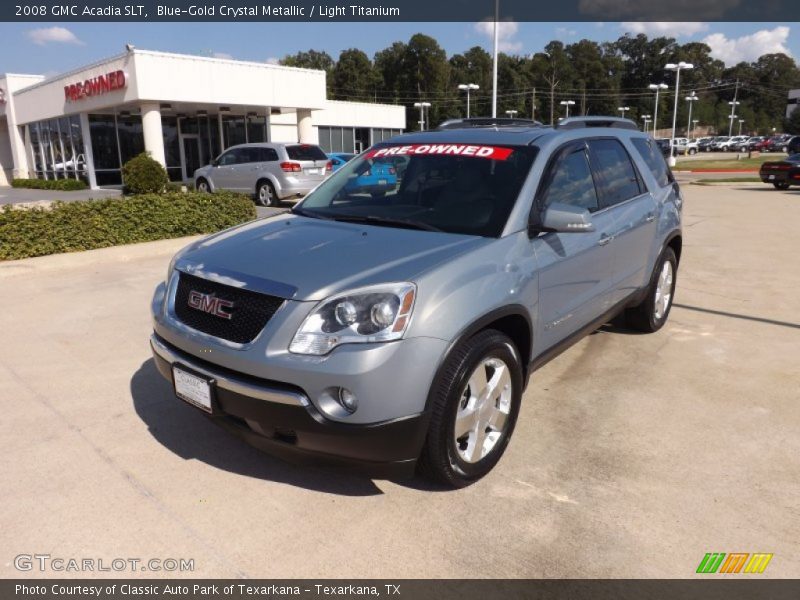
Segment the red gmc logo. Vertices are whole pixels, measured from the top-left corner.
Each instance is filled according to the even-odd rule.
[[[71,84],[64,87],[65,99],[68,101],[76,101],[87,97],[103,95],[111,91],[125,88],[127,83],[127,78],[125,72],[121,70],[118,70],[113,72],[86,80],[82,82]]]
[[[218,298],[212,295],[199,292],[192,290],[189,295],[188,304],[192,308],[211,314],[215,316],[230,320],[233,315],[225,310],[233,307],[234,303],[230,301]]]

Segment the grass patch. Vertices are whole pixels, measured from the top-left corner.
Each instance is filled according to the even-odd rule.
[[[257,213],[250,196],[226,192],[212,194],[188,193],[145,194],[116,199],[101,199],[76,202],[56,202],[45,208],[15,209],[10,204],[0,208],[0,260],[11,260],[29,257],[85,250],[215,232],[255,218]]]
[[[747,169],[758,170],[763,162],[774,161],[780,161],[787,157],[783,154],[771,154],[762,156],[755,158],[743,158],[740,160],[731,159],[705,160],[678,160],[676,166],[675,170],[691,171],[701,169],[736,170]]]

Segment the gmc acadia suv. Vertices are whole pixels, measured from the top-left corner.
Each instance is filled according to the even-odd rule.
[[[661,329],[670,314],[681,250],[681,193],[653,139],[638,131],[632,121],[608,117],[581,117],[562,120],[555,128],[521,120],[477,119],[445,123],[436,130],[404,135],[377,144],[339,169],[288,213],[243,224],[192,243],[175,256],[152,301],[154,331],[151,342],[157,368],[174,386],[175,395],[209,414],[216,422],[255,446],[288,459],[329,462],[365,468],[378,477],[419,470],[449,486],[464,486],[486,475],[500,459],[514,431],[526,382],[533,371],[601,324],[620,314],[632,328],[651,333]],[[361,176],[383,162],[401,166],[394,186],[379,197],[358,186]]]

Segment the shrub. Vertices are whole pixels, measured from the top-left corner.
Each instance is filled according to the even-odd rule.
[[[47,208],[13,209],[11,204],[0,208],[0,261],[65,252],[79,251],[112,246],[214,232],[256,218],[255,206],[248,195],[226,192],[212,194],[186,193],[148,194],[115,199],[102,199],[73,202],[57,202]]]
[[[84,181],[76,179],[53,179],[49,180],[41,179],[25,179],[17,178],[12,180],[11,185],[15,188],[21,188],[64,191],[73,191],[84,190],[89,187]]]
[[[165,168],[157,161],[150,157],[146,151],[125,162],[122,168],[122,176],[124,184],[124,190],[126,194],[138,194],[159,193],[164,191],[169,181]]]
[[[183,184],[177,182],[173,182],[171,181],[166,184],[165,189],[166,192],[181,192],[182,190]]]

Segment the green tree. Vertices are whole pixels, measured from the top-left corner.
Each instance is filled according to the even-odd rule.
[[[334,61],[330,55],[324,51],[312,50],[306,51],[300,51],[295,54],[286,56],[278,62],[282,65],[301,68],[321,70],[326,72],[326,84],[328,96],[331,94],[331,76],[334,65]]]
[[[349,49],[342,51],[336,64],[332,69],[331,84],[332,95],[334,99],[371,101],[378,100],[377,95],[381,83],[369,58],[363,51],[356,49]]]
[[[402,89],[416,96],[421,101],[429,101],[432,105],[428,112],[428,121],[431,126],[437,124],[442,120],[443,112],[441,102],[433,102],[447,93],[447,87],[449,67],[447,60],[446,52],[441,48],[436,40],[423,34],[414,34],[406,46],[402,62],[402,74],[400,78]],[[409,122],[417,122],[416,118],[409,118]],[[413,117],[411,111],[409,117]]]

